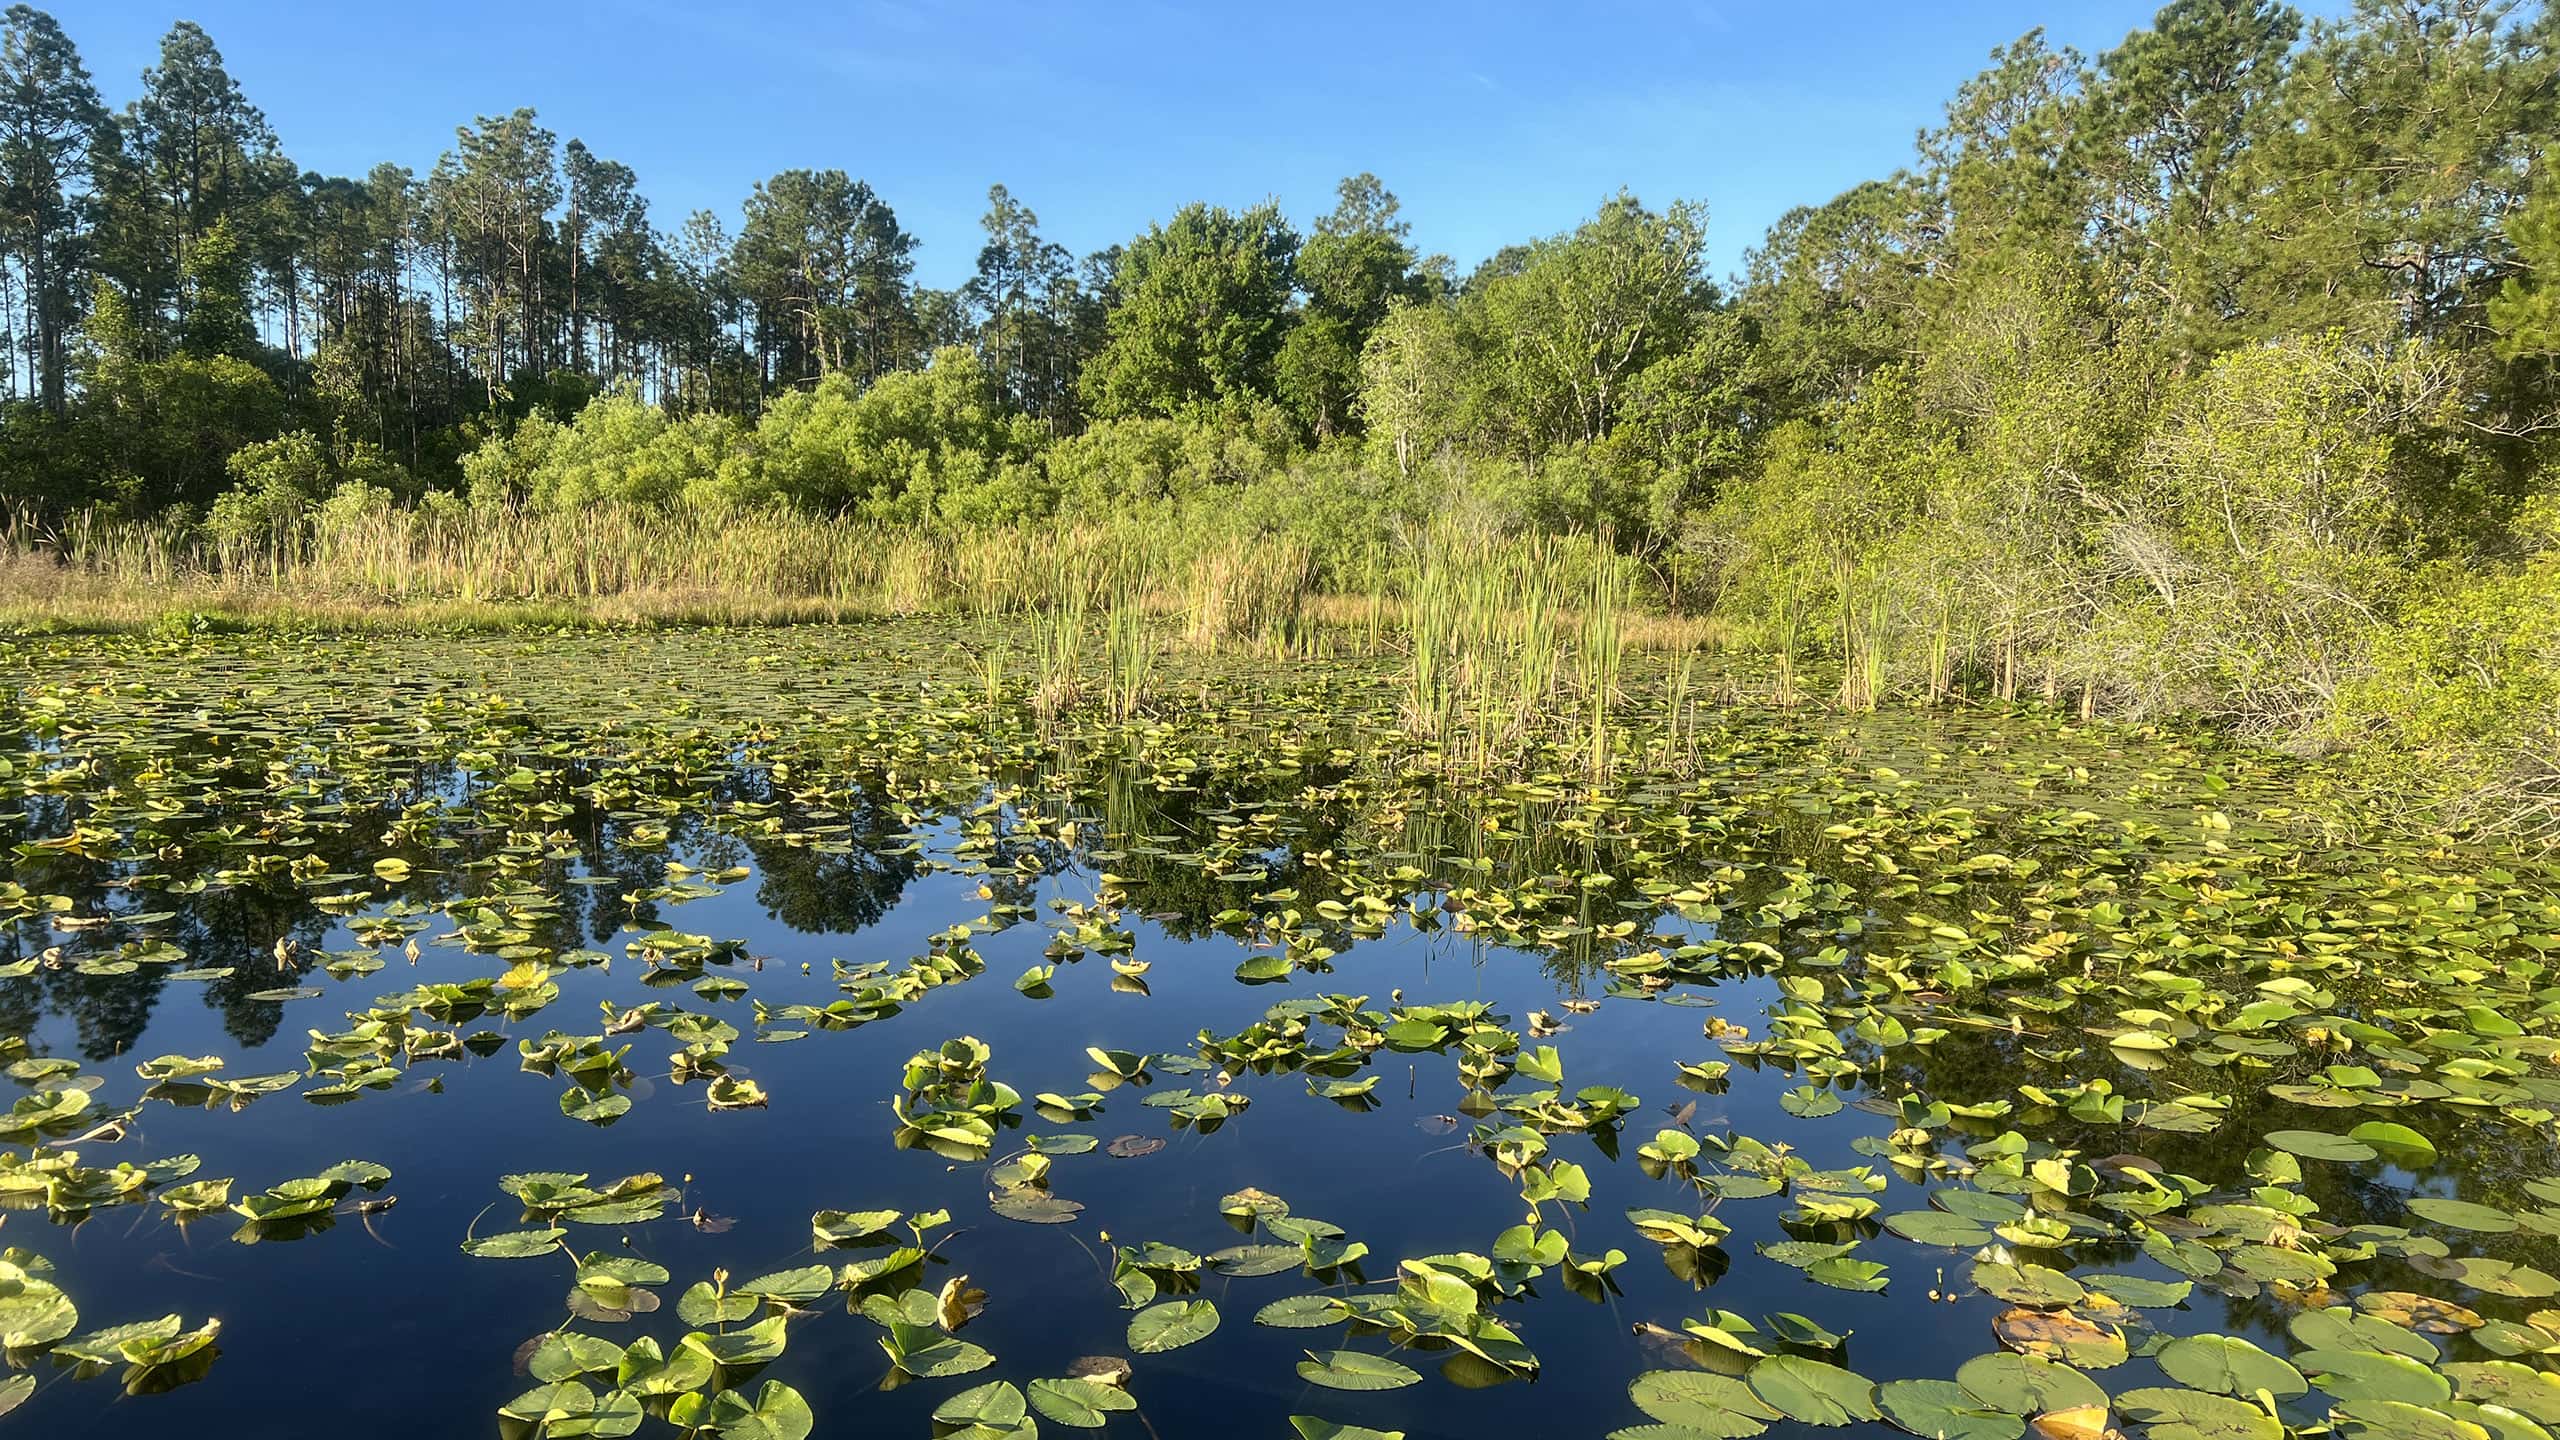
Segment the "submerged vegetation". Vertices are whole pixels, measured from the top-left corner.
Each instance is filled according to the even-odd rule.
[[[78,1433],[113,1372],[157,1426],[234,1413],[280,1364],[325,1412],[382,1383],[380,1351],[271,1277],[382,1265],[417,1297],[469,1294],[478,1320],[430,1332],[436,1379],[384,1434],[806,1436],[837,1427],[988,1437],[1061,1429],[1398,1436],[1513,1428],[1657,1438],[1869,1423],[1923,1436],[2538,1437],[2558,1423],[2560,1087],[2547,970],[2560,941],[2560,873],[2547,858],[2350,836],[2313,763],[2187,731],[1971,712],[1837,713],[1715,687],[1695,657],[1626,652],[1607,576],[1580,592],[1447,606],[1436,681],[1396,656],[1270,667],[1107,599],[1098,626],[1078,617],[554,636],[34,637],[9,646],[0,801],[13,868],[0,893],[0,1004],[16,1101],[0,1126],[0,1204],[14,1211],[0,1300],[13,1367],[0,1398],[49,1433]],[[1504,649],[1520,614],[1571,602],[1576,650]]]

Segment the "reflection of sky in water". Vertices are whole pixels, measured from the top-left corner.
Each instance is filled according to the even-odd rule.
[[[105,1210],[60,1230],[33,1212],[8,1215],[0,1239],[49,1257],[91,1327],[175,1312],[223,1319],[222,1355],[207,1381],[156,1398],[119,1397],[113,1376],[78,1383],[48,1378],[16,1425],[31,1435],[319,1433],[334,1423],[384,1438],[488,1433],[494,1408],[531,1382],[509,1373],[526,1338],[560,1323],[570,1263],[465,1258],[465,1234],[517,1228],[500,1175],[566,1169],[607,1180],[650,1169],[684,1185],[687,1205],[736,1222],[718,1234],[672,1218],[628,1231],[632,1251],[665,1264],[667,1310],[624,1324],[579,1328],[622,1340],[681,1335],[673,1297],[717,1266],[743,1278],[806,1261],[814,1210],[947,1207],[955,1218],[925,1284],[963,1271],[990,1294],[968,1335],[999,1363],[969,1378],[877,1392],[885,1363],[870,1323],[844,1313],[840,1296],[793,1325],[788,1353],[761,1375],[801,1388],[826,1434],[929,1434],[927,1414],[967,1384],[1061,1374],[1079,1356],[1123,1353],[1126,1316],[1096,1232],[1208,1252],[1243,1239],[1221,1223],[1221,1194],[1254,1185],[1370,1246],[1372,1280],[1392,1276],[1393,1260],[1458,1250],[1482,1251],[1523,1215],[1516,1185],[1432,1117],[1455,1113],[1464,1090],[1452,1056],[1379,1052],[1374,1107],[1362,1112],[1308,1094],[1296,1074],[1244,1075],[1251,1108],[1212,1134],[1175,1129],[1129,1087],[1078,1130],[1164,1136],[1161,1152],[1121,1161],[1098,1152],[1057,1161],[1054,1191],[1087,1207],[1073,1227],[1032,1227],[994,1218],[979,1168],[891,1146],[889,1100],[907,1054],[962,1032],[993,1049],[990,1073],[1025,1094],[1091,1086],[1086,1046],[1187,1053],[1203,1028],[1231,1034],[1282,997],[1341,991],[1412,1002],[1487,1001],[1513,1026],[1600,986],[1538,956],[1395,928],[1333,960],[1333,974],[1241,988],[1232,977],[1245,951],[1231,938],[1183,939],[1141,916],[1163,903],[1137,891],[1123,919],[1147,962],[1148,996],[1117,994],[1103,956],[1059,967],[1054,999],[1026,999],[1010,988],[1052,932],[1036,921],[973,940],[986,972],[923,996],[901,1015],[787,1044],[755,1041],[751,1003],[823,1005],[839,997],[831,962],[901,962],[926,950],[929,935],[987,912],[974,875],[933,874],[684,831],[663,856],[610,855],[618,873],[661,875],[665,857],[707,868],[756,863],[718,896],[652,908],[656,918],[693,933],[746,940],[752,998],[707,1005],[683,989],[642,985],[626,930],[559,937],[615,958],[556,978],[562,994],[547,1010],[452,1026],[506,1035],[489,1057],[421,1064],[349,1104],[314,1106],[298,1092],[262,1097],[240,1114],[147,1104],[125,1144],[91,1148],[92,1162],[200,1152],[200,1177],[238,1176],[237,1194],[362,1157],[390,1166],[396,1207],[289,1244],[235,1245],[229,1216],[178,1226],[151,1204]],[[1932,1303],[1932,1287],[1964,1288],[1961,1257],[1878,1233],[1858,1252],[1892,1265],[1884,1296],[1826,1290],[1757,1252],[1754,1244],[1833,1234],[1782,1229],[1784,1197],[1724,1203],[1730,1269],[1701,1293],[1621,1218],[1626,1207],[1692,1208],[1677,1182],[1645,1179],[1633,1155],[1672,1110],[1696,1101],[1694,1127],[1787,1142],[1818,1169],[1883,1163],[1852,1148],[1895,1122],[1857,1108],[1800,1121],[1778,1105],[1799,1077],[1736,1065],[1729,1093],[1701,1095],[1676,1087],[1672,1062],[1714,1057],[1699,1029],[1709,1014],[1762,1030],[1774,987],[1763,979],[1721,985],[1713,1009],[1613,998],[1594,1014],[1562,1014],[1566,1088],[1614,1085],[1642,1098],[1611,1153],[1593,1136],[1556,1136],[1551,1154],[1590,1168],[1596,1198],[1587,1213],[1550,1215],[1581,1253],[1625,1249],[1618,1291],[1601,1304],[1571,1294],[1550,1274],[1535,1299],[1500,1309],[1545,1366],[1535,1383],[1467,1391],[1430,1374],[1436,1357],[1405,1356],[1429,1377],[1404,1391],[1346,1396],[1303,1384],[1292,1370],[1304,1347],[1379,1349],[1339,1330],[1277,1330],[1250,1323],[1256,1309],[1315,1286],[1297,1274],[1202,1281],[1221,1328],[1207,1342],[1138,1360],[1133,1390],[1160,1438],[1281,1432],[1293,1412],[1404,1430],[1414,1437],[1594,1433],[1640,1422],[1624,1384],[1679,1359],[1639,1326],[1676,1326],[1714,1306],[1756,1317],[1795,1311],[1853,1333],[1846,1362],[1873,1379],[1943,1376],[1990,1346],[1990,1319],[2005,1307],[1981,1294]],[[40,1009],[31,1047],[55,1055],[109,1045],[103,1107],[132,1103],[132,1062],[164,1053],[225,1055],[231,1074],[302,1068],[306,1031],[340,1029],[347,1010],[424,980],[492,974],[502,962],[431,942],[449,923],[437,916],[413,969],[393,946],[376,974],[339,982],[312,971],[319,996],[269,1008],[235,998],[284,978],[231,983],[227,1011],[191,983],[153,977],[6,982]],[[520,1069],[514,1042],[650,998],[711,1012],[745,1031],[732,1067],[771,1094],[766,1111],[716,1113],[663,1075],[672,1040],[648,1030],[629,1038],[635,1109],[606,1129],[564,1119],[556,1103],[565,1082]],[[2136,1149],[2189,1174],[2235,1180],[2251,1138],[2280,1123],[2327,1127],[2255,1095],[2263,1076],[2206,1076],[2245,1112],[2217,1136],[2157,1135],[2058,1119],[2028,1128],[2093,1155]],[[2043,1062],[1997,1037],[1961,1031],[1927,1054],[1897,1051],[1885,1068],[1887,1094],[1909,1080],[1943,1099],[2012,1095],[2019,1081],[2058,1083],[2106,1058]],[[2326,1218],[2392,1217],[2416,1176],[2385,1166],[2305,1166]],[[2198,1292],[2190,1310],[2148,1312],[2167,1331],[2249,1333],[2280,1352],[2282,1309]],[[1096,872],[1144,862],[1052,856],[1033,897],[1088,901]],[[2172,1277],[2127,1245],[2067,1254],[2079,1271]],[[1260,887],[1197,887],[1174,931]],[[1201,816],[1139,812],[1147,827],[1196,835]],[[242,968],[271,966],[265,937],[219,937],[243,949]],[[2365,1268],[2375,1279],[2445,1292],[2386,1261]],[[2113,1389],[2158,1382],[2147,1361],[2103,1378]],[[564,908],[611,900],[620,885],[566,889]],[[1921,1190],[1896,1180],[1880,1213],[1919,1207]],[[626,1231],[573,1226],[571,1240],[600,1249]],[[354,948],[342,925],[305,936],[322,949]],[[243,1020],[273,1025],[264,1042],[243,1046]],[[1052,1128],[1027,1110],[1011,1142]],[[592,845],[596,817],[577,817],[578,842]],[[926,833],[946,855],[959,830]],[[1158,1086],[1201,1085],[1204,1076],[1164,1076]]]

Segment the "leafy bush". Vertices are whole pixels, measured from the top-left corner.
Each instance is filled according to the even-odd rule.
[[[417,488],[405,468],[388,459],[377,446],[338,435],[335,446],[325,446],[309,432],[296,430],[270,440],[245,445],[232,452],[225,463],[236,483],[214,499],[205,522],[208,533],[223,543],[285,540],[297,534],[304,519],[318,507],[322,524],[344,525],[363,516],[382,514],[414,496]]]
[[[943,517],[979,522],[1047,513],[1047,491],[1032,462],[1041,432],[1033,420],[1005,412],[975,351],[947,347],[926,370],[886,375],[865,390],[841,372],[773,404],[752,436],[753,464],[723,470],[717,496],[728,504],[779,497],[820,513],[852,512],[884,523],[920,523]]]
[[[1096,516],[1167,500],[1190,500],[1217,488],[1245,484],[1276,473],[1295,451],[1289,422],[1275,407],[1257,406],[1229,408],[1196,407],[1177,417],[1128,417],[1098,422],[1082,434],[1056,442],[1045,451],[1045,465],[1061,511],[1073,515]]]
[[[329,492],[332,468],[328,453],[308,431],[293,431],[270,441],[248,444],[232,452],[225,463],[236,483],[213,500],[205,527],[217,540],[232,543],[284,538],[297,530],[306,512]]]
[[[2548,840],[2560,839],[2560,496],[2545,496],[2518,528],[2545,548],[2519,570],[2481,572],[2451,563],[2435,567],[2400,621],[2375,640],[2371,668],[2342,688],[2331,735],[2356,745],[2356,769],[2376,793],[2437,802],[2470,823]]]

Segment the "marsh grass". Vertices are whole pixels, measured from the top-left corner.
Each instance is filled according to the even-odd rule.
[[[1588,762],[1595,782],[1609,775],[1610,718],[1619,698],[1619,677],[1623,662],[1625,639],[1617,618],[1623,606],[1624,580],[1607,567],[1595,565],[1581,621],[1581,631],[1575,653],[1581,686],[1580,707],[1589,720]]]
[[[1687,703],[1691,664],[1699,650],[1721,646],[1726,632],[1714,623],[1632,615],[1635,580],[1621,560],[1602,549],[1529,541],[1501,547],[1476,534],[1444,527],[1421,538],[1400,626],[1405,658],[1402,712],[1409,731],[1433,745],[1445,767],[1481,774],[1546,747],[1572,751],[1590,775],[1606,776],[1621,737],[1622,667],[1630,649],[1657,650],[1678,658],[1680,706]]]
[[[91,512],[48,524],[27,513],[0,515],[0,629],[39,631],[474,631],[591,626],[763,626],[943,613],[985,622],[985,647],[965,660],[993,718],[1015,691],[1044,725],[1088,702],[1122,724],[1141,718],[1164,691],[1169,652],[1249,653],[1280,661],[1403,660],[1406,725],[1450,765],[1482,774],[1545,746],[1572,757],[1573,768],[1604,775],[1622,739],[1620,665],[1633,649],[1691,656],[1729,644],[1717,620],[1638,611],[1644,578],[1631,561],[1584,537],[1508,536],[1446,520],[1363,562],[1370,591],[1329,592],[1309,547],[1287,536],[1114,523],[999,526],[950,533],[890,528],[775,509],[729,512],[606,506],[552,513],[446,508],[359,512],[227,542],[167,520],[127,522]]]
[[[1104,617],[1105,672],[1107,677],[1105,691],[1106,713],[1113,722],[1125,724],[1140,715],[1150,697],[1157,642],[1140,607],[1127,598],[1116,599]]]
[[[1300,644],[1307,622],[1307,604],[1316,580],[1313,558],[1303,545],[1277,536],[1259,545],[1205,550],[1192,557],[1184,579],[1183,615],[1186,637],[1196,648],[1211,649],[1240,645],[1268,653],[1289,653]]]
[[[1071,588],[1046,609],[1035,616],[1032,631],[1031,701],[1034,710],[1046,723],[1074,706],[1083,696],[1081,656],[1085,631],[1086,599],[1081,588]]]

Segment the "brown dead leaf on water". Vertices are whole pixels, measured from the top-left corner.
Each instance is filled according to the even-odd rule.
[[[2091,1321],[2067,1310],[2046,1311],[2020,1306],[2003,1311],[1992,1323],[1996,1337],[2010,1349],[2028,1355],[2085,1369],[2104,1368],[2125,1362],[2129,1351],[2121,1331]]]
[[[1124,1385],[1132,1373],[1132,1365],[1121,1356],[1082,1356],[1069,1365],[1066,1373],[1069,1378],[1083,1379],[1114,1386]]]

